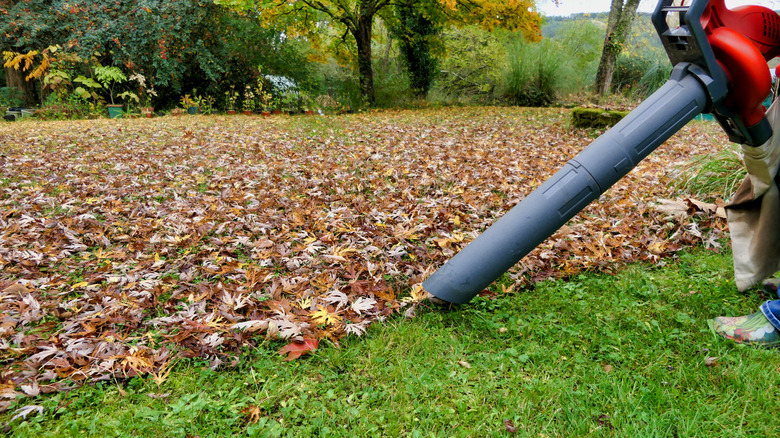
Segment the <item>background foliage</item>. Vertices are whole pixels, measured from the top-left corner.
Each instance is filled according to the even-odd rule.
[[[28,105],[73,108],[66,113],[88,116],[100,102],[110,100],[105,89],[95,89],[98,99],[89,100],[73,93],[77,76],[92,78],[96,66],[119,66],[128,77],[140,73],[157,92],[151,103],[158,109],[170,109],[186,94],[213,99],[212,106],[222,110],[228,107],[226,93],[236,89],[238,106],[247,99],[244,87],[260,85],[280,103],[286,92],[275,87],[271,77],[287,78],[296,93],[303,92],[324,111],[346,111],[364,108],[369,104],[382,107],[428,104],[480,103],[541,106],[554,104],[590,92],[603,43],[607,13],[546,18],[541,28],[543,39],[539,42],[532,19],[511,24],[489,21],[483,11],[458,9],[459,16],[447,15],[448,2],[408,2],[376,13],[371,36],[372,70],[377,89],[372,103],[365,93],[356,45],[332,15],[309,8],[304,15],[268,16],[271,3],[225,2],[227,7],[210,0],[191,0],[120,2],[106,0],[88,1],[1,0],[0,5],[0,31],[4,36],[2,50],[24,55],[36,51],[34,66],[21,74],[27,75],[43,62],[43,55],[50,56],[51,67],[28,84]],[[639,14],[617,67],[613,92],[639,99],[651,93],[667,79],[670,66],[651,24],[649,14]],[[45,77],[56,70],[66,74],[56,88]],[[118,91],[143,92],[135,82],[117,84]],[[13,106],[8,93],[0,94],[0,105]],[[2,74],[9,77],[20,74],[7,68]],[[496,7],[493,2],[478,2],[484,8]]]

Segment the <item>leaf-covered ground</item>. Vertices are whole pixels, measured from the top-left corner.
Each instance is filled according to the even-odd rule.
[[[595,133],[568,128],[568,109],[473,108],[382,112],[336,117],[279,118],[200,116],[155,119],[4,123],[0,127],[0,409],[16,397],[66,389],[75,384],[163,371],[174,357],[207,357],[214,367],[236,363],[242,348],[278,338],[309,342],[362,334],[368,325],[401,311],[411,315],[424,294],[419,283],[591,141]],[[710,246],[725,227],[724,221],[690,201],[688,213],[674,217],[652,206],[658,199],[670,197],[670,170],[695,154],[712,153],[727,142],[715,124],[692,123],[511,271],[516,291],[549,276],[568,276],[586,269],[611,269],[618,263],[636,260],[661,260],[684,245],[704,242]]]

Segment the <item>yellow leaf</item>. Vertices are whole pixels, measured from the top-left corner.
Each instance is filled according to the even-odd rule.
[[[341,322],[342,318],[336,314],[332,314],[325,308],[321,308],[317,311],[311,314],[312,318],[316,324],[332,325]]]
[[[207,322],[206,323],[207,326],[215,328],[219,328],[224,325],[220,322],[224,319],[220,316],[215,316],[214,318]]]
[[[169,366],[171,361],[167,361],[163,364],[162,364],[156,373],[153,369],[151,372],[154,381],[158,388],[167,380],[171,372],[171,368]]]
[[[303,299],[299,299],[297,302],[298,306],[302,309],[305,309],[310,307],[312,302],[312,297],[308,297],[310,298]]]
[[[427,297],[427,292],[423,289],[422,284],[415,284],[410,292],[410,296],[402,299],[403,302],[408,303],[420,302]]]
[[[150,359],[143,357],[129,355],[124,357],[121,362],[121,365],[126,373],[129,367],[138,374],[151,371],[153,367],[153,363]]]
[[[88,286],[89,283],[85,281],[74,284],[74,285],[71,286],[71,290],[73,290],[84,287]]]
[[[344,257],[349,255],[349,254],[357,252],[357,250],[353,248],[347,247],[335,247],[332,255],[335,257]]]

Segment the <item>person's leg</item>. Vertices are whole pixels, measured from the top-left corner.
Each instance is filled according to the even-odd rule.
[[[759,311],[749,315],[736,317],[718,317],[709,322],[714,332],[723,337],[741,343],[764,347],[773,347],[780,346],[780,299],[763,303]],[[777,296],[780,280],[768,280],[763,287],[764,291]]]

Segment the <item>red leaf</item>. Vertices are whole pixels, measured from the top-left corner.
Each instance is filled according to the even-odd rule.
[[[287,361],[291,361],[300,357],[301,356],[317,349],[318,345],[318,340],[312,338],[304,337],[303,342],[291,342],[280,349],[277,353],[281,355],[290,354],[283,360]]]

